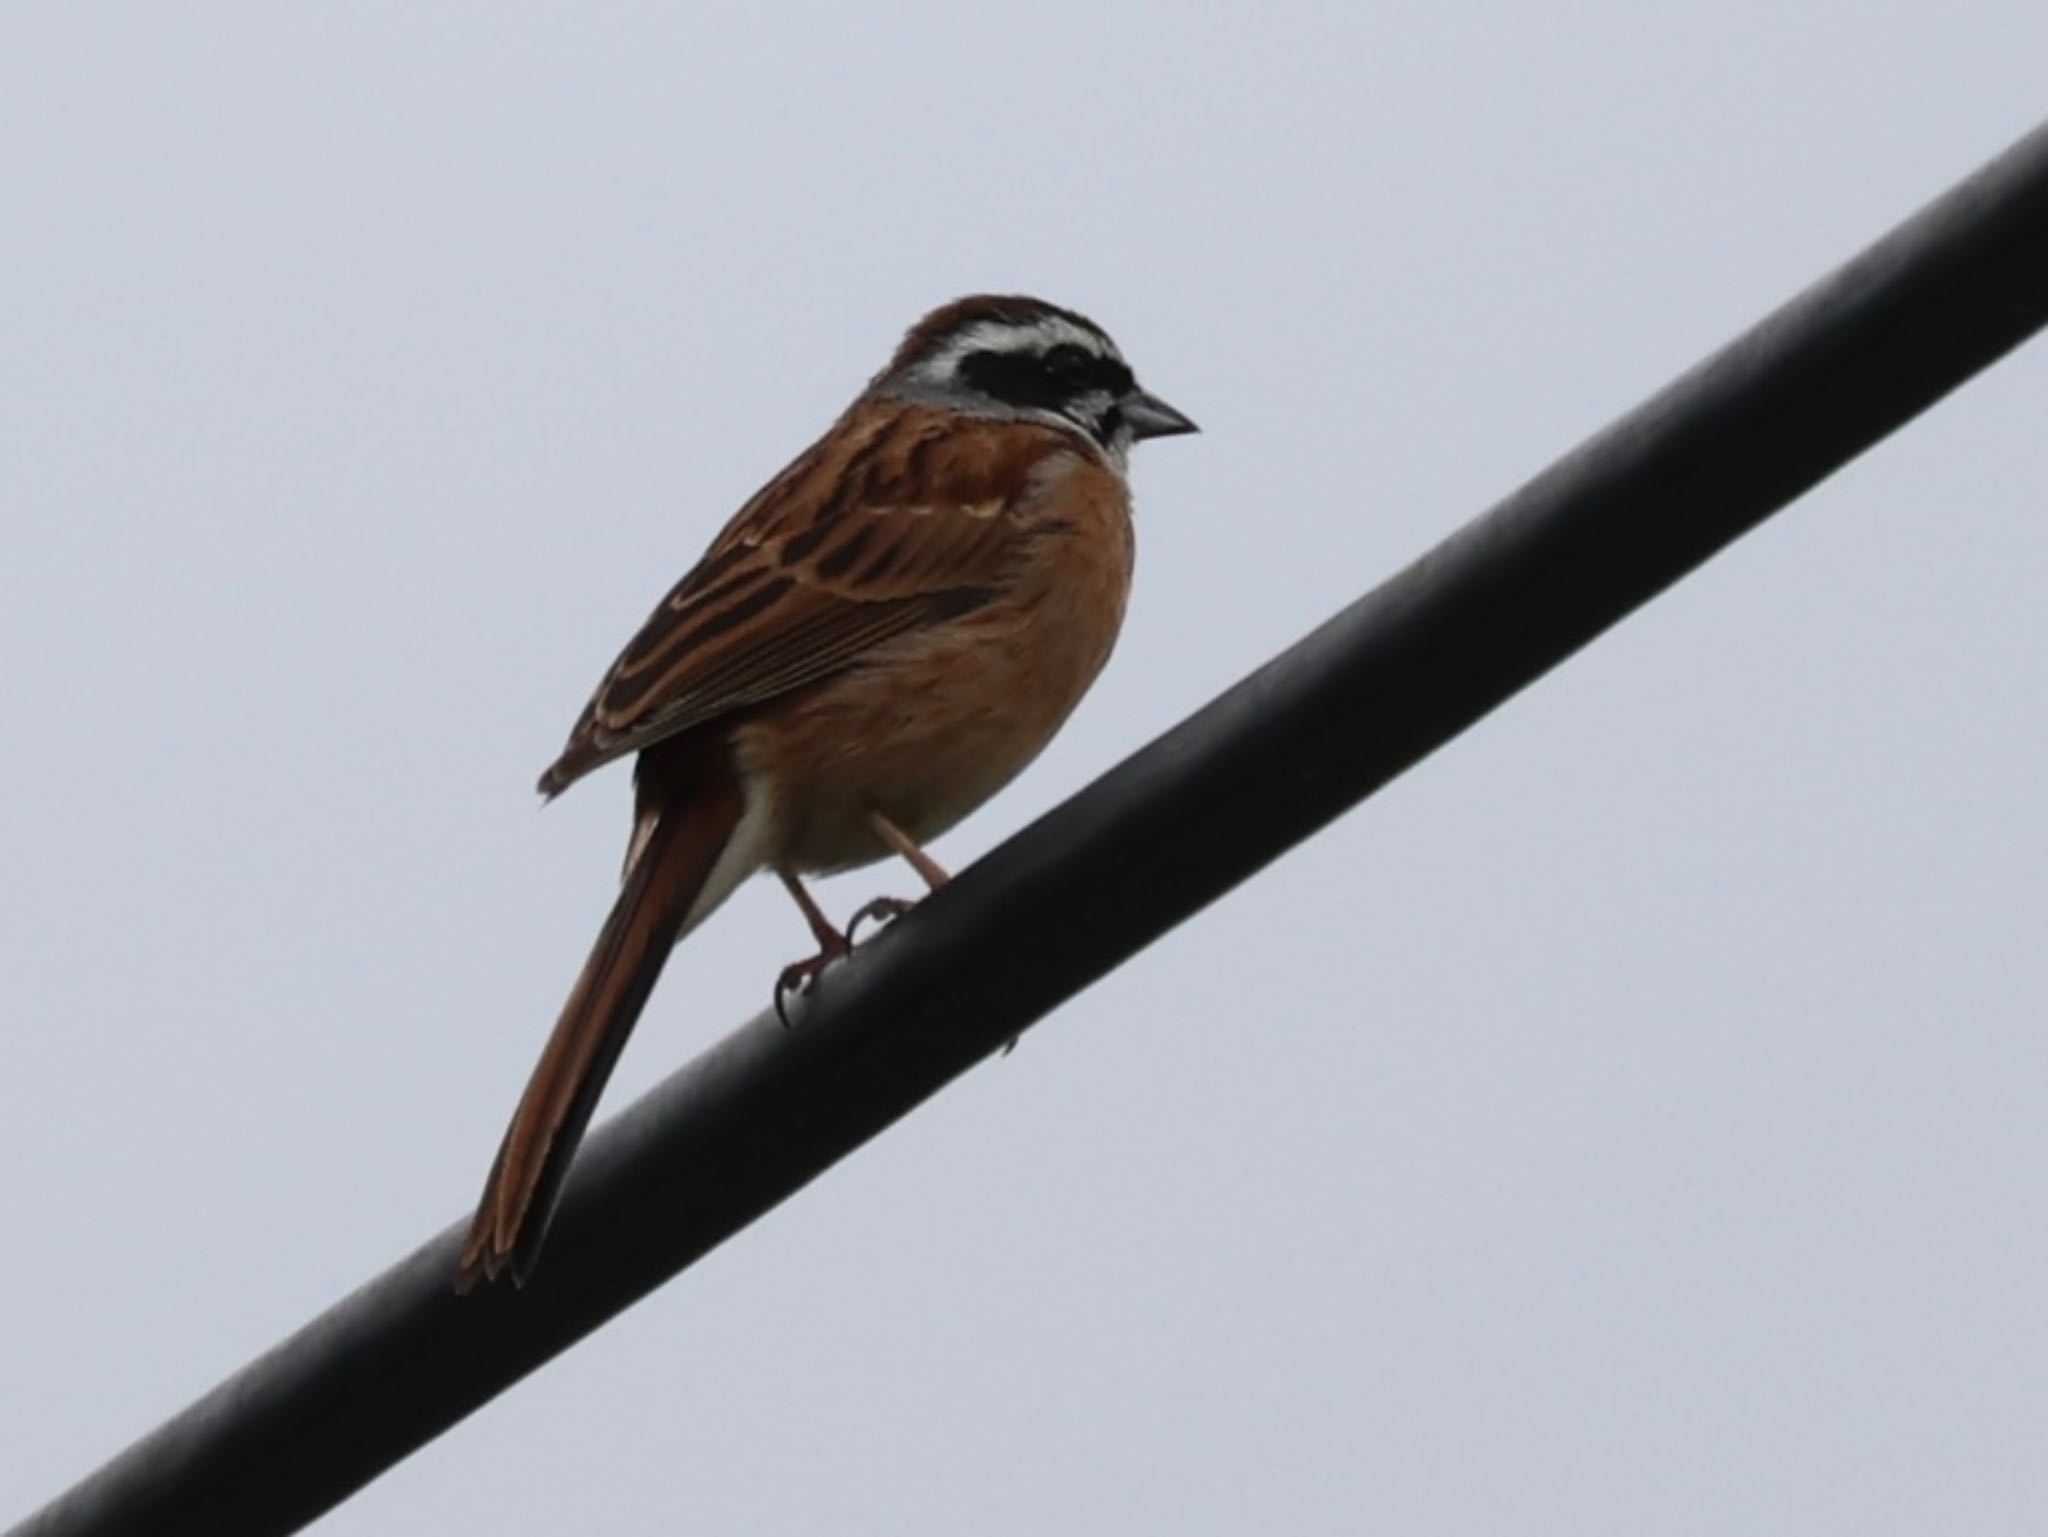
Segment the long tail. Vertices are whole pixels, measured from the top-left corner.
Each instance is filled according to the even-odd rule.
[[[728,780],[653,809],[643,800],[642,827],[619,896],[560,1015],[501,1144],[461,1256],[456,1283],[459,1292],[508,1271],[522,1285],[533,1268],[568,1169],[611,1072],[658,979],[669,954],[705,896],[705,911],[727,893],[705,890],[742,817],[743,799],[737,785]]]

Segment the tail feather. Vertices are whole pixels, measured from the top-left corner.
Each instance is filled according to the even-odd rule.
[[[663,969],[742,817],[743,799],[738,785],[728,779],[656,810],[645,805],[632,859],[620,893],[551,1034],[497,1154],[460,1260],[456,1288],[463,1291],[508,1271],[522,1285],[533,1267],[569,1167],[611,1072]]]

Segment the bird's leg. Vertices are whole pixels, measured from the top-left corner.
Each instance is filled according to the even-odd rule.
[[[846,935],[834,928],[793,871],[778,867],[776,873],[803,914],[820,948],[816,956],[786,966],[777,980],[774,1001],[778,1017],[786,1028],[790,1022],[786,1010],[787,997],[802,988],[832,962],[849,954],[851,946]]]
[[[951,876],[905,832],[879,811],[869,810],[866,815],[869,826],[892,850],[902,856],[921,875],[930,890],[936,890],[950,882]]]
[[[932,891],[950,882],[950,875],[905,832],[879,811],[871,810],[865,814],[869,826],[884,843],[913,867]],[[909,911],[916,904],[908,899],[884,896],[870,901],[854,914],[847,927],[849,941],[863,921],[885,922]]]
[[[865,814],[870,827],[884,843],[908,862],[934,892],[949,883],[952,877],[911,836],[880,812],[872,809]],[[872,900],[855,913],[846,928],[849,941],[863,919],[883,921],[900,916],[916,904],[906,899],[884,896]],[[1002,1049],[1001,1055],[1006,1056],[1016,1049],[1019,1040],[1013,1037]]]

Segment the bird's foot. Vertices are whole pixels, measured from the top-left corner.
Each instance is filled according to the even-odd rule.
[[[808,991],[811,984],[829,965],[848,956],[852,947],[846,938],[834,934],[830,940],[823,943],[818,955],[787,965],[780,974],[775,987],[774,1006],[779,1020],[786,1029],[791,1023],[787,1005],[791,997]]]
[[[853,914],[846,927],[846,933],[849,943],[853,942],[859,926],[864,922],[885,924],[909,912],[917,904],[911,900],[887,896],[881,896],[870,901]]]

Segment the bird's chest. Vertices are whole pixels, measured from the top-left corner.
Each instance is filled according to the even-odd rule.
[[[865,818],[878,809],[921,842],[938,836],[999,790],[1041,751],[1103,668],[1122,622],[1131,574],[1132,544],[1127,509],[1119,504],[1083,507],[1045,538],[1013,590],[955,621],[893,640],[820,689],[744,752],[768,773],[782,810],[787,859],[800,869],[827,870],[867,863],[884,855]]]

